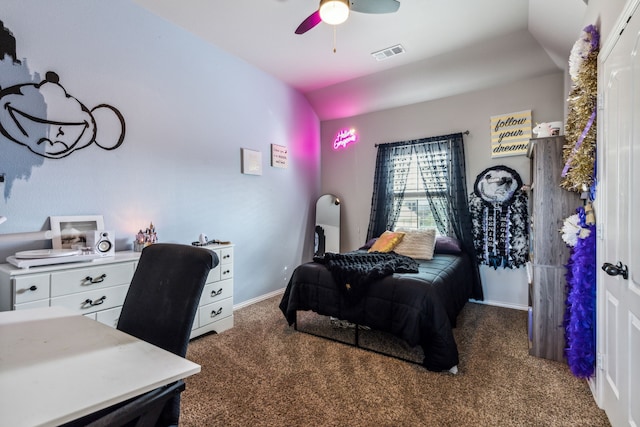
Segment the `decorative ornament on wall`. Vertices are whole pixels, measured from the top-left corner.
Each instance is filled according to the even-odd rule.
[[[568,99],[568,112],[565,130],[565,144],[563,154],[563,160],[565,164],[562,174],[561,188],[581,193],[589,191],[594,184],[595,178],[596,132],[597,92],[597,60],[599,49],[599,34],[596,26],[590,25],[584,29],[580,39],[576,41],[572,49],[569,60],[569,72],[572,82],[572,86]]]
[[[565,352],[570,370],[578,378],[590,378],[595,371],[596,353],[595,331],[596,325],[596,279],[597,275],[596,260],[596,238],[595,221],[592,204],[586,206],[577,208],[576,213],[566,219],[561,231],[564,240],[571,249],[570,256],[566,266],[567,291],[566,308],[564,320],[566,343],[566,348]]]
[[[68,93],[60,83],[59,74],[50,71],[42,78],[43,73],[31,67],[30,63],[42,63],[41,58],[27,58],[20,55],[21,37],[15,34],[0,21],[0,169],[5,175],[3,194],[6,201],[10,198],[15,183],[19,180],[29,181],[33,170],[41,166],[49,159],[59,159],[69,156],[74,152],[94,144],[105,150],[113,150],[121,146],[125,137],[125,121],[119,110],[108,104],[86,105]],[[104,89],[99,85],[95,85],[92,94]]]
[[[333,143],[333,149],[337,150],[341,148],[346,148],[350,144],[357,142],[358,136],[354,128],[348,129],[342,129],[337,133]]]
[[[470,196],[470,209],[472,217],[474,242],[479,264],[489,265],[495,269],[499,267],[508,268],[517,268],[526,264],[528,256],[527,197],[526,192],[522,191],[523,184],[519,175],[515,170],[503,165],[486,168],[476,179],[473,192]]]
[[[0,90],[0,133],[13,142],[26,147],[32,152],[45,158],[58,159],[68,156],[75,151],[86,147],[94,143],[105,150],[112,150],[117,148],[123,143],[125,134],[125,124],[123,116],[116,108],[106,104],[102,104],[90,109],[68,93],[60,83],[58,74],[48,71],[43,82],[18,84]]]

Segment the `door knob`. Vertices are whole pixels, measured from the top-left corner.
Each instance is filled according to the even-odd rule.
[[[618,264],[614,265],[610,263],[604,263],[602,266],[602,270],[604,270],[608,275],[613,276],[621,275],[625,280],[628,279],[628,269],[627,265],[623,265],[622,262],[618,262]]]

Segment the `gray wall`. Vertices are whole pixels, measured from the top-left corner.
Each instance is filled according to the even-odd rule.
[[[362,245],[366,238],[370,208],[375,161],[377,152],[374,144],[447,134],[469,130],[470,134],[465,139],[468,189],[471,190],[477,175],[488,167],[503,164],[516,170],[526,184],[530,181],[529,159],[525,156],[517,156],[492,159],[490,148],[490,116],[531,109],[534,122],[563,121],[564,79],[562,71],[547,75],[489,89],[349,118],[322,122],[321,172],[323,193],[336,194],[342,201],[342,221],[341,250],[352,250]],[[527,306],[527,281],[524,269],[511,270],[505,269],[494,270],[483,266],[481,270],[486,301],[495,304],[523,308]],[[333,150],[332,145],[336,133],[343,128],[355,128],[359,135],[359,141],[341,150]]]
[[[628,0],[590,0],[588,3],[586,12],[583,20],[584,26],[595,24],[599,29],[601,37],[600,44],[602,46],[607,38],[612,36],[611,32],[619,16],[623,10]]]
[[[120,147],[109,152],[93,144],[62,159],[44,159],[0,134],[0,173],[6,173],[6,182],[0,185],[0,214],[10,219],[0,226],[0,234],[35,231],[49,228],[48,216],[103,214],[106,228],[115,231],[118,250],[131,249],[134,234],[153,220],[161,242],[191,243],[202,231],[212,238],[232,241],[236,245],[235,268],[235,305],[283,288],[293,268],[310,257],[313,247],[313,213],[320,186],[319,154],[320,122],[304,97],[283,83],[187,33],[126,0],[2,0],[0,19],[16,39],[18,65],[7,58],[0,63],[0,88],[41,80],[48,70],[57,72],[64,89],[90,109],[104,102],[118,109],[126,121],[126,138]],[[241,147],[262,151],[263,176],[242,175],[239,168]],[[50,247],[51,241],[1,243],[0,260],[20,250]],[[270,168],[270,143],[289,147],[289,167],[285,169]],[[105,135],[118,129],[106,119],[98,128]]]

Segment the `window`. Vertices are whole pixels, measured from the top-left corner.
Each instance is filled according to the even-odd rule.
[[[399,169],[409,168],[405,179],[399,173],[394,180],[394,205],[401,203],[400,210],[395,227],[416,228],[420,229],[437,227],[429,202],[425,194],[425,184],[434,196],[433,202],[442,206],[447,206],[446,199],[448,192],[447,184],[448,178],[447,156],[444,150],[429,154],[417,154],[414,149],[409,159],[394,159],[395,167]],[[449,229],[447,214],[443,220],[445,229]],[[418,165],[418,156],[421,156],[421,166]],[[428,164],[424,160],[430,156]]]
[[[473,227],[467,199],[464,146],[462,133],[387,143],[377,145],[378,151],[376,159],[370,217],[367,233],[367,241],[397,227],[424,227],[435,226],[440,235],[454,236],[461,241],[473,265],[471,277],[473,284],[473,298],[481,300],[483,296],[473,239]]]

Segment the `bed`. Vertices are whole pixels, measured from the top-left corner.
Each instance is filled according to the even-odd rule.
[[[290,326],[296,324],[298,311],[312,311],[321,315],[328,316],[388,333],[403,340],[410,346],[420,346],[424,352],[423,366],[430,371],[455,371],[459,362],[458,352],[452,329],[456,324],[456,318],[473,292],[472,267],[469,257],[464,252],[454,253],[440,253],[436,252],[430,260],[410,258],[417,264],[417,272],[394,272],[371,277],[355,298],[345,290],[345,283],[339,284],[336,279],[342,277],[329,269],[326,260],[317,258],[295,268],[279,306]],[[365,249],[343,254],[347,256],[368,254]],[[397,255],[391,251],[390,256]]]

